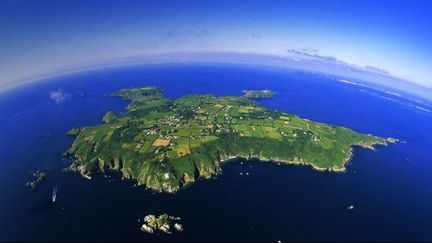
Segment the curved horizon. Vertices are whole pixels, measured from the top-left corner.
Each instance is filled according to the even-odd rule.
[[[432,99],[432,91],[430,88],[421,86],[399,78],[390,73],[368,67],[364,67],[337,60],[330,60],[319,57],[306,55],[302,53],[295,53],[298,55],[276,55],[257,53],[223,52],[172,52],[170,53],[156,53],[138,56],[134,56],[84,63],[76,66],[62,67],[57,70],[36,75],[18,80],[3,87],[0,87],[0,91],[13,89],[28,84],[64,76],[93,71],[139,65],[178,64],[211,64],[234,65],[246,65],[279,68],[289,70],[295,70],[330,75],[338,77],[350,78],[364,82],[368,82],[389,88],[407,92],[425,98]]]
[[[343,1],[335,0],[324,2],[310,0],[276,1],[271,2],[256,0],[246,2],[232,1],[206,2],[195,0],[184,3],[169,1],[138,1],[134,0],[118,1],[79,1],[61,2],[48,0],[40,2],[3,1],[0,10],[0,68],[1,72],[0,87],[13,85],[51,73],[136,56],[145,56],[160,53],[190,53],[213,52],[257,53],[262,55],[291,56],[319,59],[323,61],[347,64],[352,68],[365,67],[368,71],[381,73],[428,88],[432,87],[431,71],[432,41],[431,23],[432,7],[428,2],[377,1]]]
[[[130,241],[152,242],[193,241],[209,242],[222,241],[270,241],[274,242],[309,241],[432,241],[432,187],[432,142],[432,0],[138,0],[0,0],[0,160],[2,167],[0,174],[0,242],[41,241],[93,241],[97,242]]]

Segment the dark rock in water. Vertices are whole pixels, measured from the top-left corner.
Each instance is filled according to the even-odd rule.
[[[30,188],[34,189],[42,182],[46,179],[46,172],[40,171],[41,170],[37,170],[33,172],[31,172],[33,179],[32,181],[27,181],[26,184],[27,187],[32,187]]]

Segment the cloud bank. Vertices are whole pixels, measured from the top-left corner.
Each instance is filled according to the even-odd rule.
[[[50,91],[50,99],[56,103],[59,104],[65,101],[67,97],[67,95],[63,90],[59,89],[52,91]]]

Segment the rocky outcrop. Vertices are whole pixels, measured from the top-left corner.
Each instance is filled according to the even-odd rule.
[[[163,214],[156,217],[156,216],[151,214],[144,217],[144,223],[141,227],[142,232],[153,233],[156,231],[159,231],[168,234],[172,234],[171,228],[172,229],[173,228],[177,231],[183,231],[183,226],[179,223],[174,221],[178,221],[182,220],[178,217],[171,216],[167,214]]]
[[[26,182],[26,186],[31,188],[34,189],[42,182],[46,179],[46,172],[40,171],[41,170],[37,170],[31,173],[33,180],[29,181]]]

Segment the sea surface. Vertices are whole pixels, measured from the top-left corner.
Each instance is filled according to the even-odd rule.
[[[0,93],[0,241],[26,240],[99,241],[272,241],[351,241],[373,240],[378,241],[432,241],[432,114],[425,103],[419,108],[403,98],[371,88],[339,82],[338,78],[288,70],[280,70],[258,67],[192,64],[188,65],[162,65],[115,68],[69,75],[20,86]],[[257,100],[260,104],[278,110],[293,113],[308,119],[349,127],[359,132],[398,138],[403,142],[386,147],[379,147],[374,151],[356,148],[346,173],[318,172],[306,166],[282,165],[266,162],[235,160],[223,165],[223,174],[212,180],[201,180],[174,195],[153,193],[142,187],[134,187],[133,181],[123,181],[117,173],[95,175],[92,180],[83,179],[77,174],[62,171],[70,162],[61,158],[74,139],[64,135],[73,127],[98,125],[106,111],[124,112],[127,102],[108,95],[116,89],[148,85],[162,86],[166,96],[176,98],[189,94],[241,95],[243,89],[272,89],[277,93],[273,98]],[[142,233],[138,220],[149,214],[163,214],[180,215],[185,231],[171,235]],[[48,172],[47,180],[34,190],[26,188],[25,184],[30,178],[29,172],[40,168]],[[52,190],[57,185],[57,202],[51,203]],[[351,205],[355,206],[352,210],[346,209]]]

